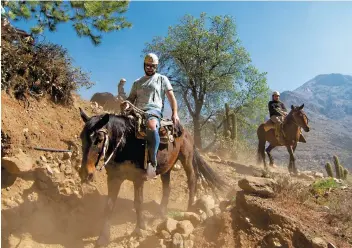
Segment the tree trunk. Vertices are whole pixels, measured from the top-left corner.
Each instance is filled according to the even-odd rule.
[[[197,115],[193,117],[194,131],[194,138],[195,146],[200,149],[202,149],[202,142],[201,133],[200,120],[199,115]]]
[[[226,122],[225,129],[226,127],[225,132],[225,137],[228,137],[229,136],[230,126],[229,110],[230,112],[228,103],[226,103],[225,106],[225,114]]]
[[[232,122],[232,126],[231,137],[234,142],[236,142],[237,138],[237,118],[234,112],[231,116],[232,118],[231,117]]]

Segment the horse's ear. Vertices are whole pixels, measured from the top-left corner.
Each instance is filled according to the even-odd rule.
[[[89,122],[90,117],[88,117],[88,116],[79,106],[80,113],[82,120],[86,123],[88,120]]]
[[[304,107],[304,104],[302,104],[299,108],[301,111]]]
[[[109,114],[106,114],[94,125],[93,130],[94,131],[101,129],[104,126],[109,122]]]
[[[294,106],[292,104],[291,106],[291,110],[294,110]]]

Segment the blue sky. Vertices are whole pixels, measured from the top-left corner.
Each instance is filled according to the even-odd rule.
[[[243,45],[250,54],[254,65],[261,71],[267,72],[269,88],[282,91],[295,89],[312,78],[319,74],[335,73],[352,74],[352,2],[138,2],[132,1],[126,14],[128,20],[133,24],[133,28],[104,35],[102,45],[94,47],[88,38],[78,38],[69,23],[58,26],[58,32],[54,33],[45,32],[45,39],[66,47],[77,65],[91,73],[91,80],[97,84],[88,90],[79,91],[83,98],[88,99],[96,92],[110,92],[117,95],[117,83],[121,77],[125,77],[127,81],[125,91],[129,91],[134,80],[143,75],[143,67],[142,50],[146,42],[150,42],[154,36],[166,36],[168,27],[177,24],[184,14],[190,14],[198,17],[202,11],[210,15],[230,15],[236,19],[237,31]],[[28,30],[28,23],[20,23],[19,27]]]

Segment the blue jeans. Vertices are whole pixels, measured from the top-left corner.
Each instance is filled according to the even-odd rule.
[[[153,166],[157,166],[157,152],[159,147],[160,141],[159,131],[160,125],[160,119],[162,116],[161,112],[157,110],[147,110],[146,113],[146,121],[148,122],[149,120],[156,119],[157,123],[156,130],[152,130],[147,127],[147,135],[146,139],[148,144],[148,151],[150,162],[151,162]]]

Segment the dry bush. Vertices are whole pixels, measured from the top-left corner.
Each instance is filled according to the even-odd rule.
[[[277,183],[274,188],[274,190],[276,194],[276,198],[277,198],[281,201],[297,201],[301,203],[305,203],[311,196],[309,191],[309,187],[308,187],[300,182],[299,181],[295,181],[288,175],[287,175],[278,174],[274,176],[274,178]]]
[[[2,74],[1,83],[2,89],[9,93],[13,92],[15,97],[22,100],[29,94],[38,97],[46,95],[51,96],[52,100],[57,103],[68,104],[72,103],[72,97],[71,92],[83,87],[89,88],[92,84],[89,80],[88,74],[83,72],[78,67],[74,67],[66,49],[61,46],[55,44],[42,42],[35,45],[33,42],[28,42],[28,37],[18,36],[15,28],[8,28],[1,34],[2,44],[2,57],[1,70]]]

